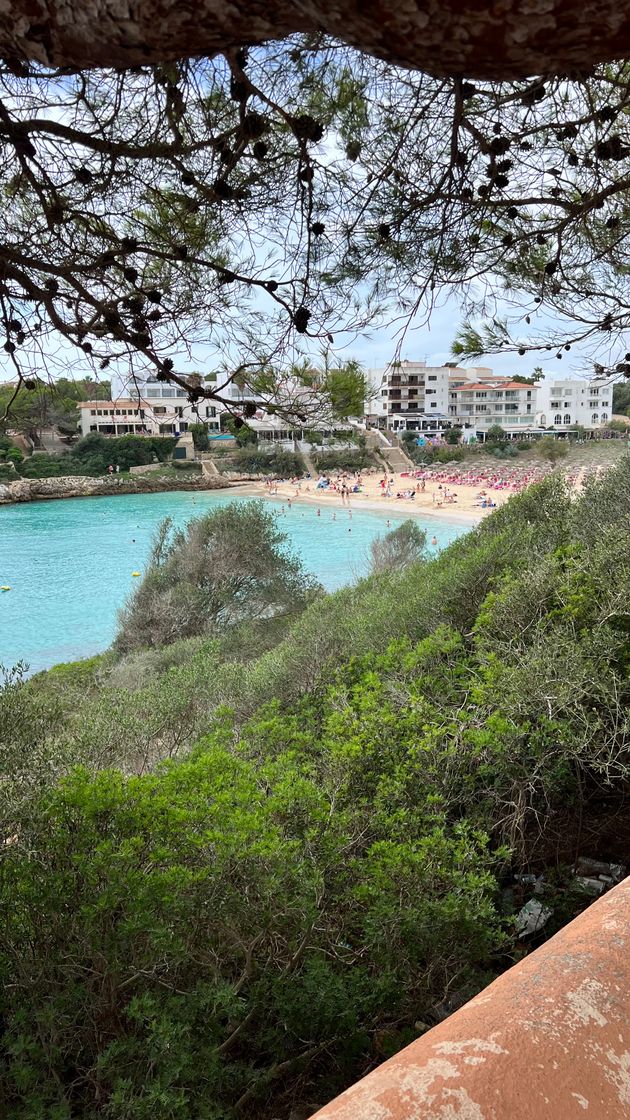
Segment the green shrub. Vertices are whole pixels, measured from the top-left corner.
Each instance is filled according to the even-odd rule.
[[[27,459],[20,466],[20,472],[24,478],[38,478],[59,477],[66,473],[63,468],[65,457],[38,453]]]
[[[324,474],[339,470],[358,471],[374,465],[374,460],[370,453],[359,448],[355,451],[350,449],[333,451],[318,452],[314,454],[313,461],[318,470]]]
[[[240,471],[244,473],[258,473],[265,474],[271,477],[284,478],[299,477],[303,474],[304,466],[301,458],[294,453],[280,449],[267,451],[259,444],[256,450],[245,448],[239,452],[230,456],[229,462],[222,469],[233,471]]]
[[[201,423],[189,425],[189,432],[192,433],[194,446],[197,451],[206,452],[209,450],[209,440],[207,426]]]
[[[170,520],[163,522],[156,536],[148,570],[121,614],[116,646],[121,652],[163,645],[169,642],[235,626],[247,621],[301,610],[319,587],[311,577],[306,575],[299,560],[286,550],[286,535],[279,531],[276,517],[258,501],[244,503],[231,503],[189,523],[185,530],[173,531]]]
[[[504,938],[494,903],[498,860],[481,831],[449,823],[436,807],[411,803],[396,776],[398,744],[382,767],[394,783],[389,794],[372,763],[363,774],[352,750],[339,750],[334,726],[324,731],[326,743],[269,710],[251,730],[237,754],[224,745],[224,731],[210,738],[194,759],[144,777],[77,772],[35,807],[26,843],[9,847],[3,857],[0,903],[4,914],[0,967],[5,986],[0,1094],[12,1120],[29,1120],[34,1114],[92,1120],[98,1100],[111,1117],[233,1120],[246,1116],[286,1115],[303,1078],[317,1100],[329,1096],[370,1067],[373,1031],[386,1029],[392,1051],[414,1037],[414,1028],[455,980],[476,992]],[[295,741],[296,757],[276,751],[281,741]],[[326,1055],[335,1048],[334,1069]],[[313,749],[321,760],[308,764]]]

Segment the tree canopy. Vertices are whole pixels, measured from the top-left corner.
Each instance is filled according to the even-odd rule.
[[[623,335],[628,325],[626,274],[628,155],[624,124],[630,102],[630,71],[624,61],[584,71],[496,83],[410,72],[317,34],[251,48],[231,48],[216,57],[92,71],[6,66],[0,71],[0,134],[3,144],[0,315],[9,370],[27,385],[37,371],[60,363],[120,377],[133,389],[138,375],[150,372],[186,387],[192,401],[225,398],[230,381],[302,420],[335,403],[313,383],[312,368],[348,368],[348,349],[358,334],[385,320],[397,323],[399,347],[410,324],[425,323],[436,300],[455,289],[466,319],[453,349],[468,357],[504,350],[551,350],[559,359],[579,341],[604,368],[630,373]],[[188,381],[185,370],[207,353],[216,355],[215,380]]]

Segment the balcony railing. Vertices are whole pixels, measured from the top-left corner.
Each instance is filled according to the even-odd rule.
[[[627,1043],[630,1018],[630,877],[602,897],[548,941],[502,975],[467,1004],[315,1114],[314,1120],[521,1120],[544,1118],[551,1120],[621,1120],[630,1116],[630,1051]]]

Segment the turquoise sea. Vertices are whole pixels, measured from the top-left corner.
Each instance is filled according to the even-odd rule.
[[[11,591],[0,594],[0,665],[10,667],[23,660],[31,672],[106,650],[115,635],[117,613],[135,582],[132,572],[144,570],[154,532],[161,519],[169,515],[178,526],[206,511],[235,500],[234,495],[205,492],[172,492],[164,493],[37,502],[0,507],[0,585],[10,585]],[[368,545],[375,535],[387,531],[386,516],[375,512],[338,510],[323,507],[319,518],[314,504],[294,502],[290,511],[285,502],[265,500],[277,512],[291,545],[327,589],[333,590],[360,577],[367,569]],[[467,530],[462,527],[427,518],[424,527],[438,539],[438,548]],[[404,519],[390,517],[392,529]]]

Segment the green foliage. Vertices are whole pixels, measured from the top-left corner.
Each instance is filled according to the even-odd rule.
[[[495,443],[506,441],[507,434],[500,424],[494,424],[489,426],[486,433],[486,440],[490,442]]]
[[[292,452],[271,447],[267,451],[262,440],[255,449],[244,447],[238,454],[230,456],[225,465],[224,469],[246,473],[265,474],[271,477],[280,478],[290,478],[303,475],[304,465],[299,456]]]
[[[357,471],[374,465],[374,459],[368,451],[359,448],[357,451],[352,449],[316,452],[313,456],[313,461],[318,470],[322,473],[326,473],[340,470]]]
[[[236,418],[222,413],[220,423],[223,430],[229,432],[234,438],[240,447],[250,447],[258,442],[257,433],[241,420],[239,424],[236,423]]]
[[[299,727],[270,708],[246,731],[239,751],[230,750],[228,728],[209,737],[193,759],[139,779],[107,771],[94,778],[80,770],[38,803],[27,835],[30,852],[19,842],[3,857],[2,900],[12,899],[4,923],[0,962],[7,989],[0,1088],[13,1120],[39,1115],[93,1117],[95,1100],[102,1115],[147,1118],[158,1108],[161,1117],[229,1119],[243,1114],[266,1117],[285,1110],[294,1079],[307,1075],[317,1094],[330,1095],[372,1061],[371,1036],[378,1027],[389,1026],[392,1049],[413,1037],[413,1025],[455,978],[478,987],[486,965],[504,940],[494,905],[496,856],[482,832],[453,822],[421,797],[413,806],[405,789],[415,767],[396,777],[400,745],[393,745],[386,765],[361,771],[355,748],[340,741],[338,720]],[[317,1057],[332,1048],[337,1052],[335,1073]],[[25,945],[38,968],[25,967]],[[292,752],[277,750],[282,741],[292,742]]]
[[[79,379],[58,378],[54,383],[34,378],[29,389],[22,385],[15,394],[14,387],[0,385],[0,416],[4,416],[9,407],[10,413],[5,422],[6,427],[18,431],[36,439],[43,429],[54,426],[69,434],[76,433],[78,423],[77,402],[89,400],[108,399],[111,395],[110,381],[95,381],[89,378]]]
[[[427,534],[417,524],[414,520],[408,519],[395,529],[382,536],[377,536],[370,544],[371,560],[371,569],[373,573],[388,571],[400,571],[424,559]]]
[[[628,415],[630,408],[630,380],[617,381],[613,386],[612,408],[613,414]]]
[[[188,431],[192,434],[194,446],[197,451],[204,452],[209,450],[209,443],[207,426],[198,422],[197,424],[190,424]]]
[[[358,361],[349,361],[342,368],[326,371],[325,377],[320,387],[329,399],[333,417],[340,421],[351,417],[362,417],[365,410],[365,401],[368,393],[366,380]]]
[[[179,638],[185,638],[241,624],[245,621],[300,610],[319,588],[316,582],[304,573],[300,561],[286,549],[286,535],[279,531],[275,516],[259,502],[232,503],[189,523],[184,530],[174,531],[170,519],[163,522],[156,535],[149,569],[121,614],[116,646],[121,652],[164,645]]]
[[[445,430],[444,437],[445,441],[450,445],[456,446],[460,441],[462,433],[462,427],[453,427]]]
[[[559,440],[551,436],[544,436],[536,442],[536,451],[539,457],[549,462],[554,466],[561,459],[567,456],[570,447],[566,441]]]
[[[498,887],[512,871],[551,869],[556,924],[571,917],[585,900],[564,886],[563,869],[602,832],[611,857],[630,784],[630,646],[627,605],[630,595],[630,455],[601,480],[591,480],[576,501],[556,474],[512,499],[437,557],[397,566],[310,604],[297,617],[281,613],[146,649],[58,668],[31,680],[7,679],[0,709],[2,827],[11,839],[2,858],[0,968],[5,989],[0,1095],[14,1120],[43,1116],[148,1118],[150,1113],[190,1120],[266,1119],[324,1100],[414,1037],[417,1020],[432,1023],[445,990],[475,991],[511,959],[512,920],[499,917]],[[217,577],[213,533],[197,528],[173,541],[165,530],[155,549],[158,577],[174,566],[190,582],[208,562]],[[227,517],[243,563],[262,550],[255,530],[236,530]],[[156,768],[157,759],[185,752],[187,757]],[[407,523],[412,546],[419,544],[416,523]]]

